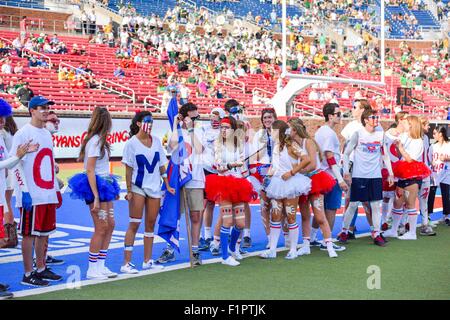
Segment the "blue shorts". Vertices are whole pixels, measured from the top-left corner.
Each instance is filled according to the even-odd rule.
[[[342,190],[339,185],[340,184],[336,182],[335,186],[333,188],[330,192],[325,194],[324,199],[324,206],[325,210],[336,210],[340,208],[341,207],[342,199]]]
[[[365,202],[378,201],[382,200],[382,178],[352,178],[352,181],[350,193],[350,201],[353,202],[358,202],[356,201]]]

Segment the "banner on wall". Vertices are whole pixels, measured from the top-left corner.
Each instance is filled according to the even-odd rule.
[[[55,159],[74,159],[78,158],[81,144],[87,133],[90,118],[60,118],[59,132],[53,136]],[[108,139],[111,144],[111,157],[122,157],[124,146],[129,137],[128,133],[131,122],[131,119],[112,119],[112,129]],[[167,119],[154,119],[152,134],[162,140],[165,135],[170,132],[170,126]],[[14,117],[19,129],[21,127],[30,121],[30,117]]]

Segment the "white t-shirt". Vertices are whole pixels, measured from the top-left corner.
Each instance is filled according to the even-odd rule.
[[[440,182],[441,183],[450,184],[450,169],[449,162],[444,162],[440,160],[440,155],[449,156],[450,154],[450,142],[445,142],[441,146],[438,142],[432,145],[432,161],[433,165],[432,168],[433,176],[435,177],[435,181],[438,186]]]
[[[324,155],[320,168],[321,169],[327,172],[331,175],[334,176],[334,175],[328,164],[325,154],[325,152],[332,152],[337,163],[339,166],[341,157],[340,152],[340,144],[337,135],[333,129],[327,125],[323,125],[316,131],[315,135],[315,139],[317,143],[320,147]]]
[[[4,206],[5,205],[5,201],[6,181],[6,169],[0,169],[0,205]],[[3,138],[1,136],[0,139],[0,161],[2,161],[6,160],[9,156],[8,150],[5,143]]]
[[[357,120],[353,120],[347,124],[341,132],[341,134],[344,138],[346,142],[347,143],[351,138],[355,132],[364,128],[364,127],[361,122]],[[353,162],[354,160],[354,153],[353,151],[350,155],[349,159]],[[344,145],[344,149],[345,147],[347,145]]]
[[[187,130],[183,130],[183,137],[186,148],[188,153],[188,157],[184,161],[184,162],[181,166],[180,171],[181,179],[183,174],[183,167],[189,166],[192,176],[192,180],[186,183],[185,187],[188,189],[193,189],[197,188],[204,189],[205,185],[205,175],[204,175],[202,159],[203,159],[202,154],[195,153],[195,149],[191,140],[191,137]],[[194,131],[195,136],[199,143],[202,143],[202,131],[200,128],[196,128]],[[174,151],[169,146],[169,151],[174,157]],[[175,131],[173,134],[177,134]]]
[[[53,141],[50,132],[45,128],[37,128],[28,123],[18,130],[14,136],[12,146],[9,154],[16,154],[18,146],[26,143],[31,140],[33,144],[38,143],[40,148],[35,152],[26,154],[20,162],[23,168],[28,190],[32,199],[33,205],[48,204],[54,204],[58,203],[57,195],[55,171],[53,149]],[[21,192],[16,192],[16,207],[19,207],[22,202],[21,196]]]
[[[403,145],[405,150],[413,160],[418,161],[422,161],[423,152],[424,150],[423,141],[421,138],[417,139],[411,139],[407,133],[404,133],[400,135],[400,141],[401,141]]]
[[[94,135],[87,143],[85,148],[84,167],[86,171],[87,167],[88,158],[97,158],[95,166],[95,174],[101,176],[106,176],[110,174],[109,163],[109,153],[105,150],[104,156],[100,159],[101,154],[100,143],[100,138],[98,135]]]
[[[381,178],[381,166],[382,148],[384,141],[384,131],[378,126],[372,133],[368,132],[365,128],[358,130],[351,139],[357,139],[357,144],[354,150],[354,158],[352,174],[352,178]]]
[[[218,170],[213,169],[214,159],[214,144],[220,133],[220,128],[216,129],[212,128],[211,124],[209,123],[201,127],[202,133],[202,139],[203,137],[202,143],[205,148],[203,155],[203,165],[204,169],[215,174]]]
[[[387,150],[383,150],[388,153],[389,156],[392,163],[394,163],[400,160],[401,155],[399,154],[398,154],[396,146],[394,143],[396,140],[400,140],[400,135],[395,135],[393,131],[389,130],[385,132],[385,145],[387,146]]]
[[[159,168],[167,164],[168,162],[160,140],[156,137],[152,135],[152,144],[150,148],[146,146],[135,136],[132,136],[126,143],[124,147],[122,163],[132,168],[133,169],[132,180],[133,184],[141,188],[149,189],[153,195],[161,192],[161,177]]]
[[[252,149],[255,152],[261,149],[262,149],[259,153],[259,157],[257,160],[258,163],[265,164],[270,164],[271,162],[271,157],[270,157],[268,152],[269,146],[270,144],[273,153],[273,147],[274,143],[272,137],[268,135],[266,130],[264,129],[260,129],[255,135],[253,138]],[[268,146],[264,148],[263,149],[264,146]]]

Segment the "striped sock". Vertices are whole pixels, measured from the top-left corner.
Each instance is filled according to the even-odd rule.
[[[292,251],[296,250],[297,244],[298,244],[299,228],[297,223],[293,223],[288,225],[289,229],[289,235],[290,247],[290,251]]]
[[[192,246],[192,252],[194,253],[198,253],[199,249],[198,250],[198,246]]]
[[[277,245],[278,241],[281,231],[281,222],[275,222],[271,221],[270,224],[270,233],[269,237],[270,241],[270,250],[275,253]]]
[[[415,208],[413,209],[406,209],[406,212],[408,216],[409,230],[410,233],[415,235],[416,234],[417,222],[418,214]]]
[[[89,252],[89,269],[94,268],[98,265],[97,264],[99,253],[95,253]]]
[[[393,208],[392,211],[392,219],[393,217],[392,230],[394,230],[396,233],[397,231],[399,226],[402,218],[403,212],[403,208],[397,208],[399,209]]]
[[[215,246],[218,246],[220,243],[220,238],[221,240],[220,236],[218,236],[214,235],[214,237],[213,241]]]
[[[230,243],[229,247],[232,252],[235,252],[236,250],[236,244],[241,233],[242,229],[240,229],[235,226],[232,228],[231,235]]]
[[[105,262],[108,250],[100,250],[98,257],[98,266],[99,268],[103,268],[105,266]]]
[[[230,231],[230,229],[231,228],[222,226],[220,232],[220,242],[222,250],[222,257],[225,261],[228,257],[228,238]]]

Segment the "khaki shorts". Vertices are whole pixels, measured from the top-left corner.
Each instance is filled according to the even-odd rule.
[[[203,211],[204,207],[204,189],[200,188],[189,189],[187,188],[183,188],[183,189],[186,194],[186,199],[189,209],[189,211]],[[183,190],[180,194],[180,211],[182,214],[185,210],[184,207]]]

